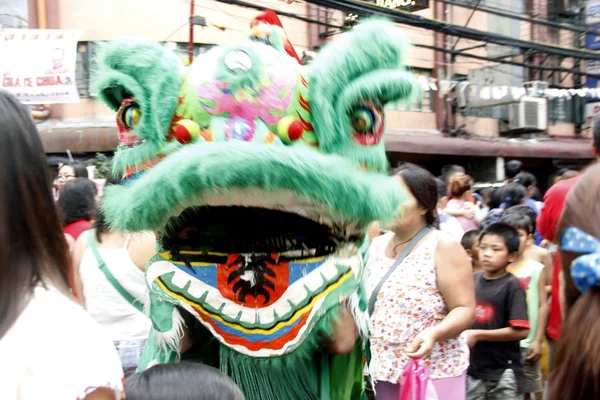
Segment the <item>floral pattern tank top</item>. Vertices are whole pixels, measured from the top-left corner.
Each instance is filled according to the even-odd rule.
[[[439,239],[445,234],[439,231],[433,231],[427,235],[413,251],[404,260],[381,287],[369,325],[370,329],[371,354],[370,373],[374,380],[395,383],[400,383],[403,370],[409,359],[406,349],[418,333],[441,322],[448,313],[448,309],[438,288],[434,257]],[[429,358],[424,360],[431,379],[439,379],[461,376],[469,366],[469,350],[464,337],[460,337],[436,343]],[[367,266],[367,290],[369,296],[395,261],[385,256],[385,249],[394,233],[388,233],[374,239],[370,248]]]

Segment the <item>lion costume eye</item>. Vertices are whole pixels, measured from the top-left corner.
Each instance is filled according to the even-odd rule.
[[[122,115],[122,121],[124,126],[131,130],[135,128],[139,121],[141,113],[136,103],[132,103],[124,108]]]
[[[139,123],[142,115],[138,105],[133,98],[124,99],[117,113],[117,123],[119,140],[122,146],[129,147],[134,147],[140,144],[143,141],[134,133],[134,129]]]
[[[352,127],[353,127],[353,138],[359,145],[368,146],[375,145],[379,143],[383,135],[384,117],[382,109],[376,105],[370,102],[364,102],[364,103],[357,105],[352,111],[350,115]]]

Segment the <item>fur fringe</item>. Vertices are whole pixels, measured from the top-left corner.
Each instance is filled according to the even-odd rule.
[[[167,354],[170,350],[178,353],[183,335],[184,319],[176,308],[173,308],[172,323],[172,329],[167,332],[160,332],[156,331],[154,332],[155,340],[160,352]]]

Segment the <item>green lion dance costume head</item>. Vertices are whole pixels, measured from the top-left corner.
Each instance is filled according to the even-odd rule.
[[[301,65],[276,16],[268,11],[254,22],[249,37],[238,43],[216,47],[197,58],[191,67],[184,67],[179,58],[158,44],[140,40],[117,41],[106,45],[99,57],[99,77],[95,85],[102,100],[116,111],[121,145],[115,155],[114,172],[123,175],[124,185],[108,188],[103,208],[114,229],[132,232],[151,230],[157,232],[158,251],[145,270],[151,296],[146,308],[154,324],[141,361],[141,370],[155,363],[194,359],[217,366],[235,380],[249,400],[344,400],[361,398],[364,347],[362,338],[348,355],[331,355],[323,343],[330,339],[341,307],[349,307],[363,338],[366,334],[366,299],[362,289],[363,259],[360,249],[371,221],[394,219],[405,196],[397,184],[385,174],[387,167],[383,141],[385,104],[409,98],[416,89],[410,74],[403,70],[404,39],[391,23],[379,20],[368,21],[323,49],[309,68]],[[180,355],[183,328],[194,343],[190,350]]]

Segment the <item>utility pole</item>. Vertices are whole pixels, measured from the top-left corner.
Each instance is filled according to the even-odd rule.
[[[436,123],[437,129],[441,132],[445,131],[448,128],[447,123],[447,111],[444,96],[441,96],[441,90],[439,95],[434,92],[433,97],[434,110],[436,117]],[[442,80],[447,79],[445,69],[446,59],[446,55],[442,52],[435,50],[434,53],[434,77],[439,82]],[[434,19],[438,21],[445,21],[446,17],[445,13],[447,8],[446,4],[438,1],[434,1]],[[446,35],[439,31],[435,33],[434,39],[435,47],[440,48],[446,48]]]
[[[195,4],[195,0],[190,0],[190,5],[189,28],[189,33],[188,52],[189,64],[191,65],[193,61],[194,51],[194,20]]]
[[[575,125],[575,136],[580,137],[582,133],[582,126],[585,119],[585,99],[579,96],[575,96],[573,99],[573,106]],[[586,6],[581,6],[576,17],[577,21],[580,26],[586,26]],[[585,47],[586,35],[582,33],[576,33],[574,36],[574,46],[580,48]],[[573,87],[578,89],[582,87],[583,83],[581,75],[577,74],[573,76],[574,82]],[[574,64],[573,70],[579,72],[582,70],[582,60],[577,58],[576,57]]]

